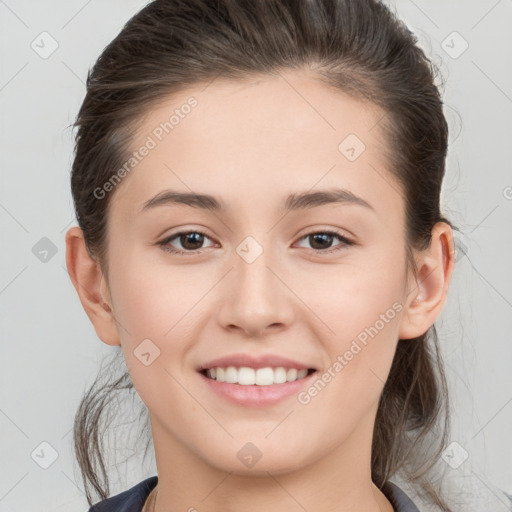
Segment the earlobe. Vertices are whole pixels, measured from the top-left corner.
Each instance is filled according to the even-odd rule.
[[[412,339],[423,335],[434,323],[441,312],[447,297],[449,285],[455,262],[455,252],[452,229],[446,222],[439,222],[433,227],[430,247],[418,254],[417,263],[418,272],[414,283],[408,291],[406,297],[406,305],[402,319],[399,335],[399,339]]]
[[[85,241],[82,230],[78,227],[73,227],[66,232],[66,263],[69,275],[85,311],[94,327],[99,338],[104,342],[110,345],[120,345],[119,335],[113,311],[107,283],[99,264],[89,253]]]

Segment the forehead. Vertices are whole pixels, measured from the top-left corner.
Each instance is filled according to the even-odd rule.
[[[293,72],[255,76],[242,81],[218,78],[209,83],[196,84],[170,96],[151,108],[137,124],[130,150],[135,151],[145,146],[150,147],[125,180],[122,196],[128,197],[130,203],[141,202],[165,187],[186,191],[207,192],[243,203],[260,192],[269,202],[273,196],[316,187],[342,186],[376,195],[375,186],[382,188],[382,179],[374,169],[386,167],[386,149],[378,123],[384,114],[376,105],[356,99],[305,73]]]
[[[155,131],[155,136],[159,139],[158,127],[173,117],[171,131],[175,136],[179,131],[184,138],[191,133],[195,137],[206,132],[212,142],[242,142],[245,137],[251,137],[251,146],[258,150],[267,141],[265,135],[271,134],[276,144],[306,137],[317,146],[319,141],[327,138],[325,147],[317,147],[318,152],[331,146],[332,139],[342,138],[344,134],[353,133],[370,142],[379,135],[379,129],[373,130],[384,113],[376,104],[354,97],[321,81],[319,77],[297,71],[288,71],[277,74],[256,75],[242,80],[231,80],[224,78],[217,78],[210,82],[196,84],[163,99],[146,114],[144,119],[136,128],[133,142],[142,142],[146,135]],[[187,104],[193,100],[197,105],[190,109]],[[170,135],[169,130],[163,136]]]

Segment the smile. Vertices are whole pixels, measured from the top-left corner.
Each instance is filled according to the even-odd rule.
[[[253,368],[244,366],[240,367],[231,366],[223,367],[220,366],[202,370],[202,373],[208,378],[218,382],[222,382],[244,386],[249,386],[253,385],[260,386],[268,386],[276,384],[283,384],[289,382],[293,382],[304,378],[316,370],[302,368],[302,369],[279,367],[273,367]]]

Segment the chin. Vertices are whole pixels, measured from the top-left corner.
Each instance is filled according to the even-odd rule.
[[[275,447],[270,447],[268,441],[266,447],[262,446],[258,447],[256,443],[246,442],[244,443],[236,443],[236,449],[231,446],[227,447],[225,451],[204,457],[208,464],[221,471],[230,473],[241,476],[260,476],[265,477],[270,473],[274,475],[290,473],[296,471],[309,463],[305,460],[303,450],[300,451],[301,455],[300,460],[297,456],[297,450],[281,451],[276,451]]]

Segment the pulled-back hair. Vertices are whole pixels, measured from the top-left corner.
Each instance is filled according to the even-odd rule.
[[[104,50],[87,76],[87,92],[74,125],[77,129],[71,183],[76,215],[90,253],[108,273],[106,227],[109,207],[114,191],[99,201],[94,192],[111,178],[127,159],[134,134],[144,115],[171,95],[199,82],[209,82],[218,77],[244,81],[252,76],[296,69],[307,70],[319,80],[358,99],[374,103],[386,114],[378,123],[386,141],[388,170],[400,185],[406,212],[407,263],[417,277],[412,253],[429,247],[432,227],[439,221],[449,222],[440,212],[440,191],[445,170],[448,130],[436,81],[436,69],[417,44],[417,38],[382,2],[370,0],[154,0],[129,20],[118,35]],[[445,446],[449,425],[447,387],[435,325],[424,334],[412,340],[399,340],[390,373],[381,396],[374,429],[371,463],[372,480],[380,488],[393,475],[401,475],[423,496],[442,510],[451,511],[431,476]],[[83,398],[75,418],[74,446],[84,481],[88,503],[92,505],[91,486],[102,500],[109,496],[109,484],[102,451],[103,421],[117,393],[133,393],[133,384],[126,370],[105,384],[98,378]]]

